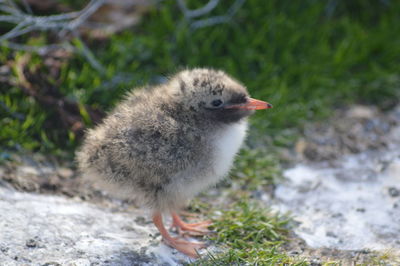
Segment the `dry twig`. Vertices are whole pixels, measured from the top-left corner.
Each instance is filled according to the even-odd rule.
[[[80,11],[76,12],[70,12],[62,14],[45,16],[36,16],[31,14],[31,10],[28,4],[23,0],[23,4],[28,13],[25,12],[18,7],[14,1],[10,0],[0,0],[0,10],[6,15],[0,15],[0,22],[6,22],[17,25],[15,27],[0,37],[0,45],[2,45],[17,50],[33,51],[43,55],[58,49],[63,49],[68,51],[81,53],[91,64],[99,72],[104,73],[104,68],[93,55],[87,47],[80,41],[81,45],[80,48],[71,43],[71,38],[67,38],[66,35],[69,34],[79,40],[79,33],[76,29],[86,21],[100,6],[104,4],[105,0],[91,0],[87,6]],[[42,32],[49,31],[56,33],[62,42],[55,44],[51,44],[43,46],[36,46],[17,43],[12,40],[19,36],[36,31]]]
[[[201,28],[218,24],[225,23],[229,22],[238,10],[242,7],[246,0],[237,0],[231,5],[226,14],[217,16],[213,16],[202,19],[197,18],[207,15],[218,6],[220,0],[211,0],[204,6],[197,9],[193,10],[188,9],[186,5],[185,0],[176,0],[178,5],[185,17],[190,23],[190,27],[194,30]]]
[[[52,51],[59,49],[82,54],[91,65],[95,69],[101,73],[105,73],[105,68],[96,58],[90,50],[81,39],[79,29],[88,19],[92,15],[108,1],[106,0],[91,0],[82,10],[74,12],[68,12],[61,14],[43,16],[39,16],[32,14],[32,10],[26,0],[20,0],[24,10],[16,4],[15,0],[0,0],[0,17],[0,23],[5,22],[15,25],[10,31],[0,36],[0,45],[8,47],[12,49],[36,52],[42,56]],[[200,8],[192,10],[187,7],[185,0],[176,0],[181,11],[193,30],[204,27],[228,22],[244,3],[247,0],[236,0],[230,7],[224,15],[201,18],[211,13],[219,4],[221,0],[209,0],[209,2]],[[36,46],[15,42],[15,38],[32,32],[51,32],[58,36],[59,43]]]

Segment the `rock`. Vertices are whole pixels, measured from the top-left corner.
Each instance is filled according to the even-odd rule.
[[[356,105],[352,107],[347,111],[346,115],[351,118],[362,119],[370,119],[376,116],[376,109],[371,107],[359,105]]]
[[[391,197],[399,197],[400,195],[400,190],[395,187],[390,187],[389,189],[388,187],[388,192]]]
[[[39,174],[40,172],[38,168],[31,166],[23,165],[25,166],[20,166],[18,169],[17,174],[21,176],[30,175],[34,175],[34,176]]]
[[[30,248],[34,248],[38,246],[36,245],[38,245],[36,240],[34,239],[30,239],[26,241],[25,245]]]
[[[342,116],[336,115],[326,123],[310,125],[305,131],[305,137],[296,144],[296,151],[302,153],[302,159],[293,168],[284,170],[285,182],[277,185],[276,189],[273,208],[285,212],[290,212],[300,223],[294,229],[295,234],[304,240],[309,247],[317,249],[324,248],[343,250],[362,250],[366,249],[384,252],[391,249],[400,262],[400,243],[399,239],[400,225],[400,116],[392,113],[384,113],[372,108],[356,106],[347,112],[341,112]]]
[[[396,110],[389,113],[380,112],[377,108],[368,106],[354,106],[347,111],[341,110],[337,111],[333,114],[332,118],[325,122],[305,124],[304,137],[296,143],[295,150],[299,156],[307,161],[329,161],[334,160],[346,154],[355,154],[364,152],[368,150],[385,148],[391,145],[390,140],[394,140],[396,135],[399,140],[400,132],[400,127],[395,125],[400,124],[400,116],[395,115]]]
[[[58,169],[57,172],[60,177],[64,178],[68,179],[66,178],[70,178],[72,177],[74,173],[70,168],[62,167]]]
[[[80,266],[99,265],[174,265],[190,262],[189,258],[160,243],[160,237],[155,237],[157,233],[154,225],[143,222],[144,211],[133,209],[117,211],[85,202],[59,196],[32,194],[12,190],[0,186],[0,259],[1,265],[72,265]],[[135,224],[135,216],[137,221],[141,221]],[[127,230],[128,227],[135,230]]]
[[[326,236],[334,238],[337,238],[337,236],[334,232],[328,231],[326,232]]]

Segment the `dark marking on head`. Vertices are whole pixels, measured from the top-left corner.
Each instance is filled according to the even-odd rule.
[[[222,93],[225,87],[224,84],[217,84],[215,87],[215,93],[217,93],[213,95],[217,95],[216,94],[222,95]]]
[[[195,86],[197,86],[199,82],[199,79],[197,78],[195,78],[193,84]]]
[[[236,104],[245,103],[247,100],[247,98],[246,94],[242,93],[238,93],[236,94],[235,94],[231,97],[230,101],[231,103]]]
[[[198,105],[199,108],[200,106],[200,108],[205,106],[207,104],[203,101],[200,101]]]
[[[196,111],[196,110],[194,106],[191,106],[188,108],[192,111]]]

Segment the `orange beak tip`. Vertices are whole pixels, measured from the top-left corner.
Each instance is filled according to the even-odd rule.
[[[249,98],[249,100],[247,104],[245,106],[246,109],[255,110],[269,109],[273,107],[272,104],[271,104],[267,102],[251,98]]]
[[[243,104],[232,105],[225,108],[239,109],[252,110],[260,110],[273,108],[272,104],[271,104],[267,102],[251,98],[249,98],[247,102]]]

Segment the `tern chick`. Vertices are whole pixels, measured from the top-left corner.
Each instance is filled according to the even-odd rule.
[[[95,178],[96,182],[109,184],[112,189],[129,196],[151,210],[154,223],[166,243],[190,257],[197,257],[196,249],[204,247],[204,243],[193,243],[178,237],[173,238],[163,226],[162,213],[172,214],[173,225],[181,230],[202,234],[206,233],[210,222],[191,224],[184,223],[176,212],[198,193],[216,183],[228,173],[234,158],[245,138],[247,127],[247,117],[255,112],[254,110],[272,108],[269,103],[250,98],[245,86],[221,71],[198,68],[179,72],[165,84],[133,90],[98,126],[88,131],[82,146],[76,155],[81,171]]]

